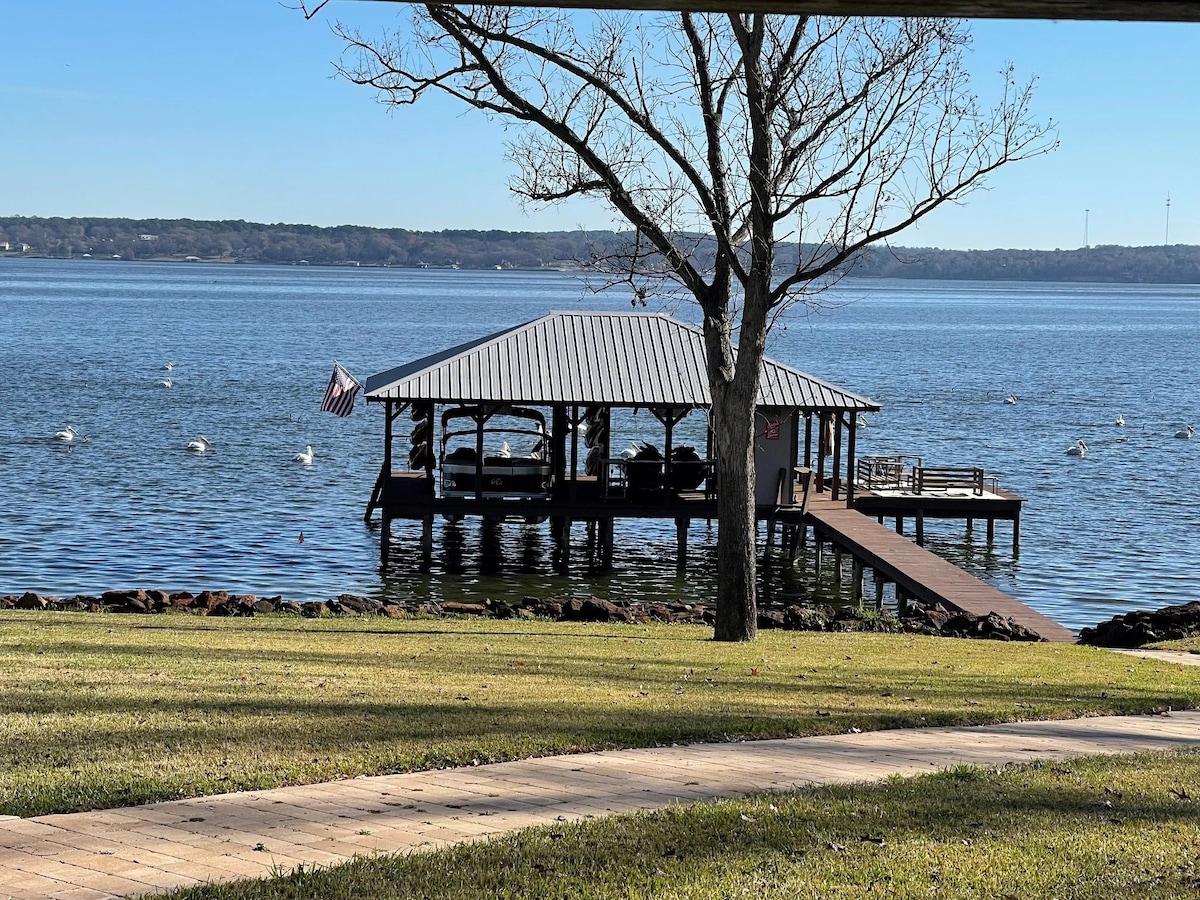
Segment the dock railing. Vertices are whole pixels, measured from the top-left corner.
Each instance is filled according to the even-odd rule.
[[[978,495],[984,494],[984,471],[980,467],[928,467],[923,465],[915,467],[913,475],[915,493],[956,488],[966,488]]]
[[[922,458],[904,455],[891,455],[889,456],[869,456],[860,458],[856,465],[856,486],[868,490],[914,490],[913,472],[924,464]]]

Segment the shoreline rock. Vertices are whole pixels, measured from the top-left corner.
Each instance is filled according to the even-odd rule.
[[[77,595],[68,598],[32,593],[0,595],[0,610],[10,609],[153,615],[174,614],[221,617],[245,617],[278,614],[317,618],[334,616],[439,617],[474,617],[496,619],[542,619],[571,622],[642,624],[655,623],[713,625],[716,617],[711,607],[680,602],[617,602],[595,597],[578,598],[526,597],[516,603],[487,599],[482,602],[387,601],[346,593],[324,601],[291,602],[279,596],[267,597],[208,590],[197,593],[134,589],[107,591],[99,596]],[[796,631],[902,633],[934,636],[1011,641],[1041,641],[1040,635],[994,612],[983,616],[910,602],[903,616],[849,606],[837,607],[822,603],[765,604],[759,609],[759,630],[782,629]]]
[[[1128,649],[1134,649],[1152,643],[1169,640],[1175,640],[1200,635],[1200,600],[1185,604],[1168,606],[1155,610],[1137,610],[1116,616],[1091,628],[1081,629],[1078,643],[1095,646]]]

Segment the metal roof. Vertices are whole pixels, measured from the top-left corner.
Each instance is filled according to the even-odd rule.
[[[432,401],[442,403],[517,403],[529,405],[594,404],[630,407],[708,407],[711,403],[706,370],[703,333],[700,329],[660,313],[558,312],[408,363],[368,378],[364,389],[368,400]],[[813,410],[878,411],[879,404],[777,362],[765,358],[757,403],[761,406]]]

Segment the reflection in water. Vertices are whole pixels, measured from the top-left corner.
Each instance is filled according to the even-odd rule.
[[[465,571],[464,554],[466,540],[461,522],[456,522],[451,524],[447,524],[442,533],[441,545],[443,549],[441,557],[446,573],[453,575],[461,575]]]
[[[503,546],[504,530],[502,522],[490,519],[485,517],[482,521],[479,530],[479,540],[478,563],[480,573],[484,575],[500,575],[504,570],[504,550]]]
[[[527,525],[521,529],[521,554],[519,571],[523,574],[531,574],[539,572],[543,564],[544,552],[543,529],[536,525]]]
[[[685,571],[677,569],[674,522],[647,520],[616,522],[613,569],[602,570],[599,552],[584,521],[573,524],[569,575],[560,572],[561,546],[546,523],[499,522],[470,517],[454,523],[439,521],[435,525],[433,567],[422,573],[413,565],[420,559],[420,523],[393,523],[393,565],[380,587],[379,599],[427,599],[437,601],[481,602],[488,598],[516,603],[527,596],[596,596],[616,601],[712,603],[715,597],[716,561],[716,529],[698,521],[689,530],[689,554]],[[835,554],[826,546],[819,571],[811,537],[792,565],[778,546],[762,560],[757,572],[763,605],[823,602],[837,605],[854,603],[852,557],[843,555],[840,575]],[[926,548],[1000,585],[1014,583],[1019,567],[1004,534],[997,533],[995,545],[989,547],[979,525],[968,535],[963,522],[941,521],[935,531],[926,526]],[[874,605],[877,590],[869,568],[863,584],[865,604]],[[889,583],[883,591],[884,607],[895,609],[894,589]],[[760,532],[760,546],[765,543],[765,529]]]

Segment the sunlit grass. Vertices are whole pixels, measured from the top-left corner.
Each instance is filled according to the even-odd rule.
[[[387,898],[761,898],[860,898],[876,896],[958,898],[1172,898],[1198,895],[1200,884],[1200,753],[1181,753],[1004,768],[1000,773],[965,769],[868,785],[819,788],[526,830],[489,841],[425,854],[361,859],[328,869],[257,881],[193,888],[171,895],[178,900],[380,900]]]
[[[963,724],[1178,708],[1200,704],[1200,671],[1079,646],[1012,644],[901,636],[767,632],[750,646],[713,643],[708,629],[678,626],[601,626],[483,621],[306,620],[292,617],[222,620],[189,617],[7,612],[0,618],[0,813],[24,816],[339,778],[604,748],[840,732],[928,724]]]

